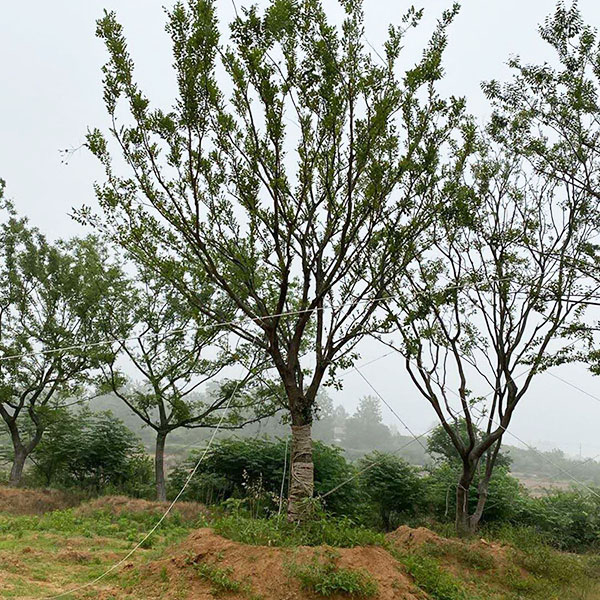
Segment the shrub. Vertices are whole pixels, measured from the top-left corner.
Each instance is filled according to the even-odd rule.
[[[397,519],[400,514],[414,514],[420,496],[423,490],[423,485],[414,467],[412,467],[402,459],[394,455],[376,451],[365,456],[360,463],[360,470],[372,466],[360,474],[360,484],[364,494],[376,508],[385,529],[389,531],[398,525]]]
[[[41,442],[32,454],[33,470],[32,474],[34,481],[47,486],[51,485],[70,488],[74,487],[95,492],[118,492],[136,496],[148,495],[149,485],[153,480],[151,459],[147,456],[141,443],[123,423],[109,412],[93,413],[88,408],[75,413],[64,412],[63,418],[52,423]]]
[[[268,514],[277,508],[283,478],[284,480],[284,498],[287,497],[288,472],[284,475],[284,462],[289,467],[289,455],[286,462],[286,444],[284,440],[251,439],[230,438],[214,443],[186,490],[185,499],[211,504],[232,498],[243,498],[247,509],[255,516]],[[345,459],[340,449],[315,442],[313,448],[313,455],[315,467],[315,495],[323,494],[352,476],[353,468]],[[357,482],[351,481],[326,498],[326,508],[332,514],[355,514],[360,500]],[[173,471],[169,479],[169,487],[171,495],[180,489],[190,470],[196,463],[203,450],[196,450]]]
[[[545,496],[538,498],[528,498],[520,503],[518,512],[510,522],[531,527],[549,543],[560,550],[579,551],[589,549],[598,549],[600,545],[600,499],[590,493],[574,490],[572,491],[554,491]]]

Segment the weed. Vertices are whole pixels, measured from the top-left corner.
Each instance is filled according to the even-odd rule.
[[[219,567],[213,564],[204,563],[194,564],[196,571],[201,578],[211,583],[212,587],[211,591],[214,596],[217,596],[228,593],[240,593],[250,600],[262,600],[260,595],[255,594],[248,583],[244,583],[232,577],[233,571],[233,567]]]
[[[303,545],[308,546],[328,545],[335,547],[347,547],[377,545],[385,546],[385,535],[357,525],[347,519],[322,519],[310,521],[300,526],[288,523],[285,518],[253,519],[237,515],[231,515],[216,519],[211,525],[217,533],[231,540],[252,545],[281,546],[286,547]]]
[[[436,560],[428,556],[415,554],[403,556],[401,559],[403,563],[419,588],[428,593],[431,598],[435,600],[469,600],[469,596],[457,579],[441,568]]]
[[[160,571],[160,572],[159,576],[161,581],[165,583],[169,582],[169,577],[167,569],[164,565]]]
[[[219,567],[206,563],[199,563],[194,566],[199,576],[212,584],[212,591],[215,595],[226,592],[238,592],[242,591],[243,586],[242,582],[232,578],[233,568],[229,567]]]
[[[336,563],[337,556],[329,553],[323,563],[316,556],[312,562],[303,564],[293,563],[288,565],[288,573],[299,580],[303,588],[324,597],[340,594],[356,598],[365,598],[375,596],[378,591],[377,583],[365,570],[356,570],[339,567]]]
[[[487,571],[495,568],[495,560],[491,554],[472,544],[457,543],[450,541],[448,543],[442,544],[425,543],[418,553],[435,558],[453,558],[462,565],[468,568],[480,571]]]

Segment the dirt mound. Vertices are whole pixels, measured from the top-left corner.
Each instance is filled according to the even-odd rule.
[[[115,515],[119,515],[123,513],[138,513],[142,512],[162,515],[166,510],[170,504],[169,502],[155,502],[139,499],[135,499],[124,496],[104,496],[83,504],[77,509],[77,512],[84,515],[88,515],[97,511],[107,511]],[[208,513],[206,507],[200,503],[190,502],[178,502],[172,511],[178,513],[186,520],[191,521],[195,521],[202,515]]]
[[[76,495],[70,494],[56,490],[33,489],[0,487],[0,513],[4,512],[16,515],[39,515],[50,511],[69,508],[77,505],[81,502],[81,498]]]
[[[286,548],[244,545],[219,536],[209,529],[200,529],[191,534],[186,540],[171,552],[171,558],[151,563],[147,568],[146,577],[142,578],[148,587],[147,598],[183,598],[187,600],[208,600],[218,595],[219,583],[239,584],[240,589],[230,589],[226,597],[237,600],[257,597],[266,600],[297,600],[315,597],[312,593],[302,588],[300,582],[290,571],[290,565],[306,565],[318,561],[321,565],[332,561],[337,567],[367,572],[378,584],[378,594],[372,597],[381,600],[416,600],[420,598],[410,578],[403,571],[399,563],[382,547],[331,548],[327,547],[308,547]],[[332,595],[332,599],[340,599],[348,596]]]
[[[402,526],[397,529],[386,536],[389,541],[400,550],[409,551],[419,548],[426,544],[442,545],[447,541],[442,538],[431,530],[422,527],[414,529],[407,526]]]
[[[496,569],[503,571],[512,563],[507,553],[510,547],[497,543],[489,542],[484,539],[474,540],[466,540],[446,538],[442,537],[430,530],[422,527],[414,529],[404,525],[386,536],[389,542],[399,551],[403,553],[421,552],[441,559],[443,565],[456,574],[467,572]]]

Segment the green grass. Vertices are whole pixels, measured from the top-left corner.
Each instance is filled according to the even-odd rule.
[[[76,509],[68,509],[49,512],[41,516],[18,516],[0,515],[0,536],[9,534],[17,538],[27,533],[36,532],[56,533],[89,537],[116,537],[130,541],[137,540],[141,534],[151,529],[159,519],[158,515],[144,512],[124,513],[116,516],[108,510],[98,511],[91,514],[79,514]],[[184,523],[179,513],[174,513],[161,527],[159,535],[166,536],[172,535],[177,536],[190,529],[192,523]]]
[[[415,583],[420,589],[424,591],[434,600],[474,600],[476,597],[469,594],[461,582],[456,578],[441,567],[437,560],[429,556],[416,554],[402,556],[401,560],[408,572],[413,578]]]
[[[250,600],[260,600],[260,596],[254,593],[250,584],[236,579],[233,576],[234,571],[232,567],[220,567],[216,565],[207,563],[196,563],[194,567],[199,577],[204,580],[210,582],[212,586],[211,591],[214,597],[218,597],[230,593],[240,593]]]
[[[291,563],[287,566],[289,574],[300,581],[302,588],[323,597],[327,597],[338,594],[354,598],[368,598],[376,595],[378,591],[377,583],[366,571],[339,567],[336,563],[336,556],[329,552],[323,563],[317,556],[309,563]]]
[[[600,600],[600,558],[594,555],[572,555],[559,552],[546,544],[532,528],[505,527],[495,531],[497,540],[512,545],[506,551],[503,558],[496,559],[482,548],[454,540],[442,545],[426,544],[414,554],[397,556],[405,565],[419,587],[435,600],[459,600],[477,598],[512,600],[550,600],[566,598],[570,600]],[[441,565],[449,561],[466,568],[460,571],[460,577],[456,577],[445,571]]]
[[[8,575],[0,586],[0,598],[37,597],[46,597],[88,582],[100,575],[116,562],[116,557],[124,556],[156,522],[159,516],[141,512],[123,513],[117,516],[105,510],[83,515],[78,513],[76,508],[49,512],[41,516],[24,516],[0,515],[0,562],[3,572]],[[160,557],[166,547],[183,539],[190,531],[195,523],[185,523],[178,514],[172,519],[167,519],[156,533],[135,557],[135,563],[139,564]],[[135,589],[139,574],[135,568],[112,573],[102,582],[122,589]],[[85,590],[68,598],[87,598],[89,590]]]
[[[510,572],[504,577],[491,579],[497,584],[503,585],[517,598],[525,597],[537,600],[544,600],[551,598],[596,599],[600,598],[600,558],[596,555],[579,555],[562,553],[552,548],[534,528],[504,525],[489,532],[495,539],[512,547],[508,554],[511,563]],[[523,577],[522,568],[527,574]]]
[[[320,519],[303,526],[290,525],[283,518],[253,519],[238,514],[218,515],[193,522],[176,515],[164,521],[151,540],[133,557],[129,568],[113,573],[102,582],[106,597],[138,598],[136,588],[143,582],[144,563],[165,558],[165,550],[184,539],[193,528],[211,526],[219,534],[241,543],[289,548],[326,545],[333,547],[380,546],[391,552],[398,561],[399,569],[407,571],[418,588],[432,600],[549,600],[561,598],[572,600],[600,600],[600,557],[593,555],[576,555],[560,553],[544,543],[534,530],[506,527],[495,531],[496,539],[511,543],[515,549],[506,548],[498,557],[477,544],[470,544],[454,539],[440,545],[427,544],[414,553],[398,554],[381,533],[357,525],[347,519]],[[0,598],[46,597],[91,581],[127,553],[155,523],[159,516],[143,512],[115,514],[106,509],[87,514],[68,508],[33,517],[0,515],[0,561],[3,577],[0,586]],[[325,597],[340,594],[349,597],[371,597],[377,593],[377,582],[365,571],[343,568],[338,563],[335,551],[317,552],[314,559],[301,563],[286,563],[289,575],[299,581],[306,592]],[[199,578],[211,583],[214,595],[236,594],[251,600],[258,600],[248,583],[236,578],[231,568],[219,563],[192,565]],[[183,584],[170,577],[166,568],[153,575],[152,585],[157,591],[178,589]],[[68,597],[81,600],[94,597],[100,588],[95,587]],[[455,566],[455,576],[446,569],[449,564]]]
[[[230,515],[215,519],[209,524],[218,534],[234,541],[251,545],[277,546],[282,547],[327,545],[335,547],[345,547],[385,545],[386,541],[384,534],[357,525],[346,519],[322,519],[310,522],[301,526],[287,522],[285,518],[255,519],[238,515]]]
[[[195,570],[201,579],[208,581],[212,584],[212,593],[216,595],[226,592],[240,592],[245,585],[232,577],[233,567],[220,567],[206,563],[195,564]]]

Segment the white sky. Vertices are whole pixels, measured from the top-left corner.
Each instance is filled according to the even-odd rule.
[[[68,217],[71,208],[94,203],[92,183],[103,175],[95,160],[84,149],[75,152],[64,165],[59,150],[80,147],[88,127],[106,125],[101,86],[101,67],[105,59],[102,43],[95,36],[95,21],[105,9],[115,10],[125,29],[131,51],[136,62],[138,78],[148,95],[158,103],[169,104],[172,79],[169,40],[164,30],[163,5],[171,6],[172,1],[138,0],[30,0],[26,2],[3,2],[0,24],[0,177],[7,181],[7,195],[15,202],[17,209],[52,238],[83,234],[82,228]],[[506,58],[517,53],[527,61],[540,62],[550,57],[535,28],[555,6],[554,0],[464,0],[462,9],[452,29],[445,63],[447,75],[442,92],[467,96],[471,112],[484,120],[489,111],[479,86],[481,80],[507,78]],[[576,455],[581,443],[584,456],[600,454],[600,403],[573,389],[545,373],[539,377],[516,412],[513,431],[518,436],[540,447],[559,447]],[[390,356],[365,368],[364,373],[415,432],[426,431],[434,422],[433,412],[417,394],[404,373],[398,357]],[[367,37],[372,46],[380,47],[389,22],[398,20],[411,3],[400,0],[365,0]],[[422,46],[438,15],[452,3],[448,0],[420,0],[426,8],[426,17],[421,29],[413,34],[414,46],[409,46],[408,54]],[[592,378],[583,367],[569,366],[555,372],[600,398],[600,379]],[[358,397],[371,392],[357,374],[346,376],[344,392],[333,394],[336,401],[342,401],[351,411]],[[587,23],[600,26],[600,1],[581,0],[579,4]],[[363,362],[383,354],[387,350],[370,343],[363,346]],[[234,14],[231,0],[217,0],[223,24]],[[336,1],[324,0],[325,6],[335,12]],[[385,415],[389,423],[395,422],[391,415]],[[508,435],[505,443],[516,443]]]

